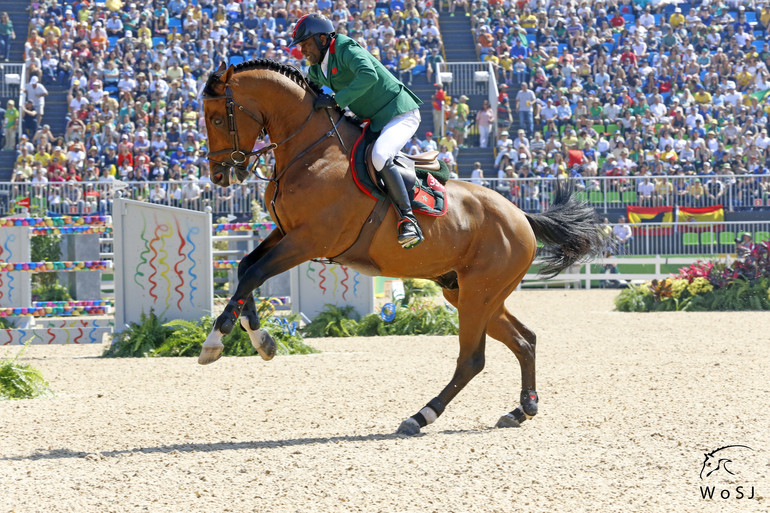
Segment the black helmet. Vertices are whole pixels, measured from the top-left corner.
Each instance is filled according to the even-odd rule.
[[[296,24],[292,36],[291,46],[295,45],[315,35],[324,34],[330,34],[335,32],[334,26],[330,20],[321,14],[317,13],[312,13],[304,16],[299,19]]]

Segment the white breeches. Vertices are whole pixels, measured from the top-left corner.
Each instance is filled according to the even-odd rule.
[[[389,159],[393,158],[407,143],[418,130],[421,119],[419,108],[414,110],[398,115],[385,125],[374,145],[372,152],[372,162],[376,170],[381,170]]]

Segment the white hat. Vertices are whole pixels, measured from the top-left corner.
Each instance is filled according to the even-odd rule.
[[[35,75],[33,75],[30,79],[29,83],[32,84],[37,84],[38,82],[38,77]]]

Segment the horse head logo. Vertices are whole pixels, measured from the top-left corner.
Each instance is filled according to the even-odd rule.
[[[750,450],[754,450],[749,447],[744,445],[727,445],[714,450],[709,453],[705,453],[705,459],[700,474],[700,478],[704,480],[704,472],[706,477],[721,469],[734,476],[734,473],[727,466],[727,464],[732,462],[729,456],[730,452],[721,452],[733,448],[745,448]]]

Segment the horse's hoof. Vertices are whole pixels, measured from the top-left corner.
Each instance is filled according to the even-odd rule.
[[[417,421],[410,417],[402,422],[397,431],[396,434],[403,435],[412,436],[416,435],[420,433],[420,427]]]
[[[502,416],[498,421],[496,425],[497,428],[506,428],[515,427],[517,428],[521,426],[521,422],[509,413]]]
[[[221,358],[223,352],[224,346],[221,341],[223,334],[214,328],[208,336],[203,345],[199,356],[198,363],[202,365],[206,365],[212,363]]]
[[[272,336],[263,330],[251,330],[248,319],[243,315],[240,320],[242,326],[248,334],[253,347],[259,353],[263,360],[267,361],[272,359],[276,353],[276,343]]]

